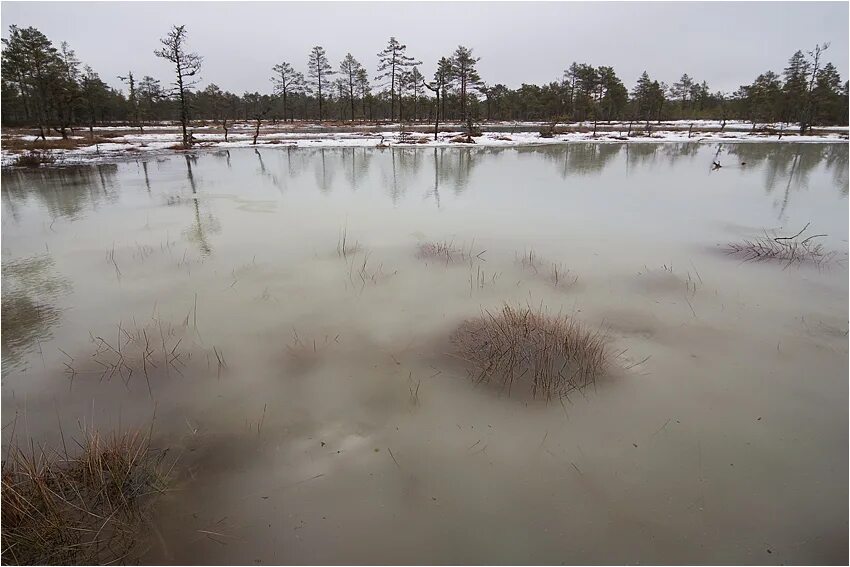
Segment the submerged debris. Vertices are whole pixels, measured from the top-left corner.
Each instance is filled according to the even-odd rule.
[[[605,337],[599,333],[589,330],[567,315],[549,315],[543,309],[517,308],[506,305],[498,313],[486,311],[479,317],[463,322],[453,335],[452,341],[459,355],[474,366],[474,377],[478,381],[500,380],[509,393],[515,382],[530,386],[532,396],[562,396],[573,390],[583,388],[593,383],[606,369],[608,358]]]
[[[725,249],[728,254],[741,257],[745,261],[755,261],[776,260],[784,262],[786,266],[796,263],[812,262],[819,265],[829,261],[835,256],[834,252],[828,251],[814,239],[827,236],[826,234],[817,234],[802,238],[803,233],[809,228],[809,222],[802,230],[793,236],[777,236],[775,232],[771,235],[765,231],[764,236],[728,244]]]
[[[139,529],[146,519],[146,510],[154,495],[164,490],[168,474],[163,462],[167,452],[153,451],[149,437],[139,431],[102,437],[95,431],[86,431],[83,440],[78,443],[80,452],[72,457],[67,451],[51,453],[43,449],[12,447],[3,465],[2,482],[2,563],[7,564],[102,564],[114,562],[126,562],[138,540]]]

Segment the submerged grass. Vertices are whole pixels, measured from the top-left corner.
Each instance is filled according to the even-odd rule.
[[[448,264],[459,261],[470,262],[477,260],[483,260],[482,257],[486,251],[474,252],[474,240],[468,249],[461,246],[455,245],[453,241],[434,241],[419,243],[417,254],[418,258],[426,260],[441,260]]]
[[[562,264],[545,260],[538,256],[533,249],[532,249],[517,257],[517,261],[523,269],[548,282],[556,288],[562,287],[567,288],[573,287],[578,281],[578,276],[566,268]]]
[[[740,257],[745,261],[768,261],[773,260],[785,263],[786,267],[793,264],[812,263],[819,265],[830,261],[836,254],[825,249],[823,245],[814,240],[826,236],[825,234],[819,234],[803,237],[803,233],[808,229],[809,223],[802,230],[793,236],[779,236],[775,233],[771,234],[765,231],[763,236],[731,243],[727,245],[725,250],[728,254]]]
[[[609,358],[605,337],[584,327],[581,323],[565,315],[550,315],[543,309],[517,308],[506,305],[496,313],[485,311],[481,316],[462,323],[452,336],[452,341],[460,357],[468,361],[474,368],[474,378],[481,383],[499,380],[509,393],[515,383],[530,386],[532,396],[559,397],[592,384],[605,371]]]
[[[360,252],[363,249],[358,241],[351,242],[348,238],[347,226],[344,226],[341,230],[338,238],[337,251],[338,256],[342,257],[347,259],[349,255],[354,255]]]
[[[155,495],[164,491],[168,475],[164,462],[167,451],[156,451],[151,448],[149,435],[139,431],[120,433],[104,436],[92,430],[85,432],[73,457],[63,441],[63,452],[52,452],[32,444],[28,447],[12,446],[3,464],[2,477],[2,563],[7,564],[96,564],[127,561],[137,545],[139,529],[147,519],[146,513]]]

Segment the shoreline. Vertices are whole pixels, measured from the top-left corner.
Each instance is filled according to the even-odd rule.
[[[27,167],[17,164],[19,157],[34,152],[44,161],[29,167],[52,167],[119,162],[176,153],[251,147],[258,148],[439,148],[501,148],[547,146],[580,143],[620,144],[671,143],[848,143],[847,127],[818,128],[809,134],[801,136],[788,127],[781,131],[769,125],[759,130],[739,122],[728,122],[722,131],[717,121],[697,121],[689,122],[675,121],[651,124],[648,132],[633,125],[631,136],[627,135],[628,124],[619,123],[600,125],[595,133],[582,124],[555,126],[554,134],[544,137],[539,130],[552,125],[539,123],[489,123],[481,126],[483,132],[469,143],[461,130],[447,130],[458,125],[448,124],[446,131],[440,130],[438,140],[434,141],[433,126],[422,124],[405,131],[393,130],[391,125],[340,128],[333,125],[263,125],[254,144],[254,127],[246,123],[235,123],[229,130],[228,141],[224,141],[224,131],[217,127],[198,126],[191,128],[195,143],[191,149],[180,148],[179,125],[150,125],[143,134],[123,126],[108,126],[82,131],[64,140],[58,136],[48,136],[45,142],[24,130],[11,130],[3,133],[0,164],[4,168]]]

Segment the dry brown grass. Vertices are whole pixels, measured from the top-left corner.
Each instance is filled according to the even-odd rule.
[[[550,315],[541,308],[535,310],[529,307],[517,308],[506,305],[495,314],[486,310],[480,317],[463,322],[453,335],[452,340],[459,356],[474,366],[473,376],[478,382],[489,382],[497,379],[509,393],[514,385],[530,386],[532,396],[559,397],[592,384],[605,371],[609,358],[605,336],[588,329],[567,315]]]
[[[803,237],[803,233],[808,229],[809,223],[800,232],[793,236],[779,236],[775,233],[770,234],[765,231],[764,236],[744,240],[728,244],[725,250],[728,254],[740,257],[745,261],[781,261],[787,266],[794,264],[811,263],[819,265],[824,264],[834,258],[835,253],[827,250],[821,244],[817,243],[815,239],[826,236],[825,234],[819,234]]]
[[[79,138],[59,139],[54,139],[29,141],[13,137],[4,137],[2,140],[2,149],[13,152],[40,151],[59,149],[64,150],[70,150],[105,143],[114,143],[106,136],[97,136],[94,138],[87,136]]]
[[[2,481],[2,563],[7,564],[96,564],[127,561],[137,545],[139,529],[147,519],[146,512],[155,495],[163,491],[168,475],[164,461],[167,452],[153,451],[149,436],[140,432],[134,432],[102,436],[94,431],[85,431],[74,456],[70,455],[63,439],[63,452],[50,452],[43,448],[13,446],[3,464]]]
[[[45,151],[31,150],[21,155],[20,155],[14,163],[17,166],[21,167],[36,168],[42,165],[48,165],[53,164],[56,160],[55,156]]]

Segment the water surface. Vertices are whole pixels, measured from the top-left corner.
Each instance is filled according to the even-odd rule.
[[[243,149],[80,168],[3,172],[2,230],[4,443],[17,412],[17,435],[57,444],[57,418],[69,432],[85,423],[109,430],[154,424],[156,442],[181,454],[173,491],[160,500],[143,563],[847,563],[847,314],[848,148],[843,144],[747,144],[590,144],[518,149]],[[546,404],[471,382],[448,339],[460,322],[506,302],[567,313],[608,334],[617,357],[609,375],[583,394]],[[724,244],[770,231],[792,235],[807,225],[837,257],[822,267],[743,262],[721,252]],[[475,252],[473,260],[449,263],[416,257],[419,244],[445,240]],[[124,346],[128,365],[145,359],[144,370],[103,372],[115,359],[104,344]],[[550,274],[554,264],[565,274],[556,285]],[[718,150],[723,169],[710,171]],[[535,269],[520,261],[533,252]]]

